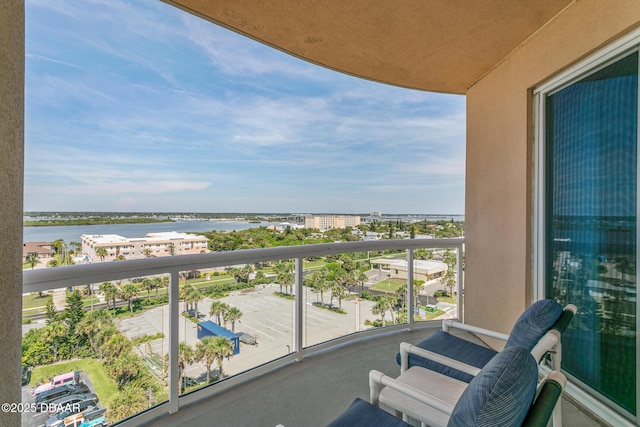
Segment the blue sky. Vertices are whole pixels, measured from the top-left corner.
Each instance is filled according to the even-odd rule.
[[[140,211],[348,213],[464,213],[465,97],[407,90],[351,77],[299,60],[157,1],[86,0],[72,1],[26,0],[25,167],[25,210],[106,211]]]

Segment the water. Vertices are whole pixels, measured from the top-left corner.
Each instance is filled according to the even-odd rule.
[[[215,230],[222,231],[235,231],[264,226],[277,225],[278,223],[263,221],[259,223],[251,223],[244,221],[211,221],[196,220],[192,221],[181,221],[161,223],[131,224],[92,225],[64,226],[28,227],[23,227],[23,242],[30,242],[41,241],[50,242],[62,238],[66,243],[75,242],[81,242],[81,234],[116,234],[128,238],[144,237],[147,233],[158,232],[202,232]]]

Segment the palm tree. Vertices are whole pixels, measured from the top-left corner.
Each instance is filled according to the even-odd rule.
[[[154,287],[154,282],[153,280],[149,278],[146,278],[142,280],[142,286],[148,293],[149,296],[151,291]]]
[[[184,301],[185,305],[184,311],[188,311],[189,295],[192,291],[193,285],[191,285],[186,282],[179,286],[179,299]]]
[[[282,286],[291,286],[294,282],[294,274],[293,276],[294,264],[290,261],[280,261],[274,265],[273,269],[276,274],[277,278],[276,279],[280,286],[280,291],[282,294]]]
[[[99,292],[103,294],[107,303],[107,308],[109,305],[109,301],[112,299],[114,311],[116,306],[115,302],[117,297],[119,296],[119,290],[113,283],[109,282],[103,282],[99,287]]]
[[[380,297],[374,306],[372,310],[372,314],[380,314],[382,319],[383,325],[385,327],[385,317],[386,311],[389,311],[391,315],[391,320],[393,324],[395,322],[393,314],[393,309],[395,305],[395,302],[393,298],[387,297]]]
[[[99,354],[99,347],[96,339],[99,332],[113,323],[111,316],[108,311],[104,309],[97,310],[88,312],[76,326],[76,332],[87,336],[91,349],[95,352]]]
[[[173,243],[169,243],[167,246],[167,248],[171,255],[174,255],[175,253],[175,245]]]
[[[406,305],[406,302],[407,288],[403,286],[396,289],[395,293],[397,297],[401,301],[402,309],[404,309]]]
[[[186,366],[194,363],[194,356],[195,356],[193,348],[184,341],[179,343],[178,354],[178,369],[179,367],[178,390],[181,394],[183,390],[183,377],[186,370]]]
[[[242,317],[243,313],[236,307],[230,307],[226,313],[225,316],[225,328],[227,322],[230,322],[232,326],[232,332],[236,333],[235,332],[235,322],[238,321]]]
[[[78,254],[81,253],[82,249],[82,243],[80,242],[73,241],[69,243],[69,246],[71,246],[74,248],[73,251],[74,254]]]
[[[100,256],[101,261],[104,261],[104,259],[108,254],[107,250],[103,247],[100,247],[96,249],[96,254],[99,258]]]
[[[149,247],[143,249],[143,254],[147,257],[149,257],[151,255],[152,251]]]
[[[101,348],[103,356],[107,360],[113,360],[117,358],[121,355],[130,352],[132,348],[132,345],[130,340],[120,333],[115,333],[106,341],[102,344]]]
[[[132,301],[138,296],[139,292],[138,288],[134,285],[129,283],[123,286],[120,292],[119,296],[124,300],[128,302],[129,310],[130,308],[131,315],[133,315],[133,308]]]
[[[222,366],[223,361],[224,357],[228,357],[233,356],[234,344],[228,339],[219,335],[214,338],[214,344],[216,349],[215,358],[217,362],[218,366],[218,375],[221,380],[224,376]]]
[[[221,317],[226,315],[226,314],[230,307],[225,303],[218,301],[214,301],[211,305],[210,309],[209,314],[210,317],[216,316],[217,318],[217,322],[220,326],[222,323]]]
[[[130,385],[123,388],[114,399],[112,399],[108,406],[107,416],[109,420],[120,420],[128,417],[142,411],[147,408],[148,402],[144,391],[138,385]]]
[[[31,268],[32,269],[38,264],[38,260],[35,254],[29,254],[27,258],[27,263]]]
[[[190,303],[194,304],[194,314],[196,319],[198,319],[198,302],[201,301],[204,297],[196,287],[192,285],[189,293],[187,297]]]
[[[214,336],[206,336],[201,339],[196,345],[195,356],[195,360],[203,362],[206,368],[207,372],[207,378],[206,380],[207,384],[210,383],[211,373],[211,366],[216,359],[217,353],[218,351]]]
[[[69,328],[67,324],[60,321],[55,321],[46,325],[43,329],[42,333],[42,337],[43,341],[50,345],[53,350],[53,358],[54,362],[58,360],[58,350],[63,338],[66,337],[69,331]]]
[[[160,287],[164,287],[164,282],[162,277],[155,277],[152,279],[153,287],[156,291],[156,297],[158,297],[158,292]]]
[[[116,382],[120,388],[127,384],[140,375],[141,370],[143,369],[141,361],[137,354],[130,352],[122,354],[117,358],[111,361],[108,365],[108,369],[111,375],[116,381]]]

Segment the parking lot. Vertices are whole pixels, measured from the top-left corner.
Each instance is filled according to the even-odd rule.
[[[44,426],[46,421],[49,417],[49,413],[45,412],[33,411],[35,405],[35,396],[30,395],[29,390],[33,387],[29,386],[22,386],[22,400],[23,408],[21,422],[22,427],[37,427]],[[82,381],[88,386],[91,393],[93,393],[94,389],[90,379],[87,375],[83,374]],[[98,406],[102,407],[101,402],[98,402]]]
[[[257,345],[241,344],[241,353],[224,361],[223,368],[225,375],[233,375],[285,355],[294,350],[294,301],[273,295],[274,291],[279,291],[281,287],[275,283],[248,290],[232,292],[229,296],[220,300],[241,310],[242,316],[235,326],[235,332],[245,332],[257,338]],[[365,323],[367,319],[372,320],[378,317],[371,314],[372,302],[362,300],[346,299],[342,300],[342,308],[347,314],[336,313],[313,305],[320,297],[305,286],[304,305],[305,330],[303,332],[303,346],[309,346],[361,330],[366,328]],[[169,320],[168,305],[149,310],[138,316],[122,319],[117,322],[119,328],[129,338],[146,334],[152,335],[162,331],[165,335],[165,339],[157,339],[142,347],[143,354],[151,351],[161,356],[168,352],[168,330]],[[180,339],[195,347],[198,341],[196,325],[180,316],[179,325]],[[198,304],[199,319],[217,321],[208,315],[213,300],[206,298]],[[204,379],[205,367],[198,363],[189,367],[185,373],[188,377]],[[329,295],[325,291],[324,304],[329,303]],[[338,300],[334,298],[334,306],[338,306]],[[227,329],[231,329],[231,325],[227,324]],[[182,302],[180,309],[185,309]]]

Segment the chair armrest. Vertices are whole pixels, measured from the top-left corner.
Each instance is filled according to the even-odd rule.
[[[450,327],[474,333],[501,340],[507,342],[509,335],[486,329],[454,321],[448,320],[443,320],[443,329],[446,333]]]
[[[479,368],[467,364],[451,358],[424,349],[405,342],[400,344],[401,366],[401,372],[405,372],[408,368],[408,355],[411,353],[433,361],[450,367],[473,376],[475,376],[480,372]]]
[[[542,381],[538,387],[538,392],[532,405],[522,425],[524,427],[546,427],[558,401],[566,384],[566,377],[560,371],[551,371]]]
[[[538,342],[531,351],[531,353],[535,360],[539,363],[547,352],[560,352],[560,349],[556,347],[560,341],[560,332],[554,329],[551,329],[545,333],[545,334]]]
[[[370,396],[370,401],[374,406],[379,406],[379,395],[382,387],[389,387],[407,396],[433,408],[442,413],[449,415],[453,412],[454,406],[422,391],[415,388],[399,382],[392,378],[387,376],[376,370],[371,370],[369,374]]]

